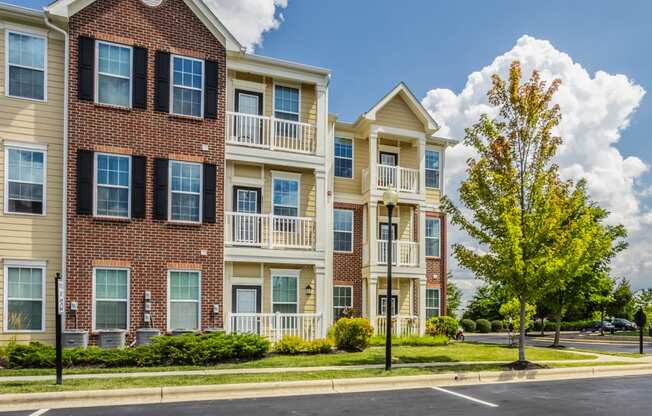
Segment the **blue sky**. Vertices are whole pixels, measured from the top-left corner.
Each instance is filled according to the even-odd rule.
[[[635,84],[647,92],[652,91],[652,55],[650,51],[652,2],[644,0],[621,2],[603,0],[581,1],[550,0],[544,3],[517,1],[441,1],[407,0],[400,2],[385,0],[290,0],[286,8],[276,8],[276,18],[283,14],[278,28],[263,33],[261,44],[256,47],[257,53],[331,68],[333,74],[330,91],[330,111],[339,114],[339,118],[349,122],[366,110],[399,81],[405,81],[419,99],[435,88],[447,89],[458,95],[467,84],[469,74],[491,64],[493,60],[511,50],[524,34],[550,42],[556,50],[567,54],[593,77],[598,70],[611,75],[624,74],[630,84]],[[652,104],[649,96],[641,94],[635,106],[619,126],[619,139],[613,145],[623,158],[635,157],[645,165],[652,165],[652,145],[648,132],[652,131]],[[636,211],[622,210],[622,218],[637,215],[632,243],[652,248],[649,232],[652,227],[652,171],[635,174],[629,195],[638,203]],[[648,251],[639,251],[619,269],[619,274],[632,279],[635,287],[651,287],[648,277],[652,275],[652,263],[640,260]],[[11,0],[13,4],[39,8],[49,2],[39,0]],[[616,201],[608,201],[608,191],[602,190],[597,199],[615,210],[620,209]],[[211,0],[219,5],[229,4],[235,9],[246,7],[226,0]],[[593,168],[594,182],[599,182],[600,167]],[[594,151],[587,143],[585,152]],[[584,163],[582,157],[576,156],[580,165]],[[256,0],[262,4],[273,0]],[[611,94],[620,94],[617,87]]]

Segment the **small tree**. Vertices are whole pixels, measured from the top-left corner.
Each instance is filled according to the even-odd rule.
[[[607,309],[608,314],[612,316],[625,318],[630,320],[633,319],[635,308],[634,295],[630,283],[627,279],[623,278],[618,283],[613,292],[613,300]]]
[[[461,305],[462,299],[462,293],[458,286],[453,283],[450,279],[452,275],[449,271],[448,277],[449,279],[447,285],[447,315],[453,318],[457,319],[456,313]]]
[[[506,327],[511,327],[510,330],[521,327],[521,322],[520,303],[518,298],[514,298],[500,306],[500,314],[503,316]],[[526,329],[530,328],[532,324],[532,319],[536,312],[536,307],[530,304],[526,304],[523,325]]]

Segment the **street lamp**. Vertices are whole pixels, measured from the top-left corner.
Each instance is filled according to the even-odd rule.
[[[387,292],[385,305],[386,309],[386,341],[385,364],[385,370],[387,371],[391,370],[391,353],[392,331],[392,266],[392,242],[393,238],[392,217],[392,212],[398,201],[398,193],[390,188],[383,193],[383,202],[387,210],[388,216],[388,229],[387,260]]]

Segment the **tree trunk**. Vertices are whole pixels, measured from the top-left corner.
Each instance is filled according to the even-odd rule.
[[[546,328],[544,328],[545,324],[544,322],[544,318],[542,315],[541,320],[541,328],[540,335],[543,336],[545,335],[544,329]]]
[[[600,330],[601,336],[604,336],[604,319],[605,311],[604,306],[601,310],[601,315]]]
[[[525,315],[526,306],[525,297],[519,297],[520,303],[519,336],[519,344],[518,361],[523,362],[525,361],[525,326],[526,328]]]
[[[560,338],[561,318],[561,313],[557,313],[555,319],[555,334],[553,343],[553,347],[559,347]]]

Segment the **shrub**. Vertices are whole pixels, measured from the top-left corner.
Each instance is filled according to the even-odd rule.
[[[334,325],[334,329],[333,334],[337,348],[346,351],[362,351],[368,347],[370,339],[373,334],[373,328],[367,319],[363,318],[340,318]]]
[[[491,328],[492,332],[502,332],[504,328],[503,326],[503,322],[499,320],[495,320],[491,322]]]
[[[476,329],[476,324],[473,320],[469,319],[464,319],[461,321],[461,325],[465,332],[474,332]]]
[[[284,336],[281,340],[276,343],[274,347],[274,351],[279,354],[290,355],[294,355],[302,353],[307,348],[307,343],[301,338],[297,336]]]
[[[426,334],[433,336],[445,336],[449,338],[454,338],[456,334],[459,327],[458,321],[451,317],[445,316],[439,317],[433,317],[429,319],[426,323]]]
[[[332,352],[333,344],[329,339],[318,339],[305,343],[305,352],[308,354],[323,354]]]
[[[414,336],[392,337],[392,345],[397,346],[439,346],[448,344],[448,337],[443,335],[431,336],[430,335],[420,336]],[[371,337],[370,345],[375,346],[385,346],[385,336],[379,335]]]
[[[477,331],[481,333],[487,333],[491,332],[492,327],[491,322],[485,319],[479,319],[475,322]]]

